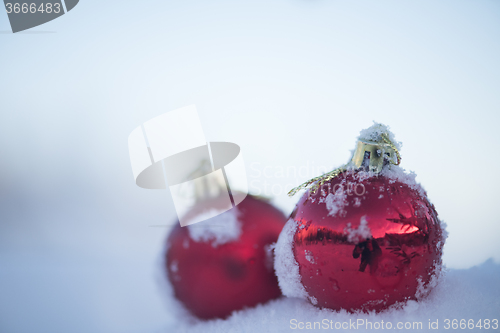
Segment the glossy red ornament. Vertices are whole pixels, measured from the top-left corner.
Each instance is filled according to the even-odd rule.
[[[280,296],[281,292],[273,269],[272,258],[266,248],[276,241],[286,220],[283,213],[265,201],[249,195],[238,205],[234,209],[238,209],[238,219],[241,223],[241,233],[239,239],[215,246],[209,241],[194,241],[190,235],[187,227],[176,226],[168,237],[165,267],[174,290],[175,297],[182,302],[191,313],[202,319],[225,318],[230,315],[233,311],[263,303]],[[212,223],[217,221],[217,216],[206,221]],[[204,203],[212,206],[217,203],[213,201]]]
[[[349,311],[381,311],[396,303],[418,298],[440,270],[442,251],[444,241],[442,229],[433,205],[428,200],[424,191],[397,167],[393,166],[403,177],[388,177],[386,173],[377,174],[354,171],[345,172],[326,183],[314,195],[308,190],[299,201],[288,222],[296,225],[293,241],[293,255],[299,267],[300,281],[314,305],[335,310],[345,309]]]

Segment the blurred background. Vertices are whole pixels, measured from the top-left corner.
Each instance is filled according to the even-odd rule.
[[[402,167],[415,171],[449,231],[443,262],[451,269],[469,268],[490,259],[500,262],[500,220],[498,212],[500,122],[500,2],[491,0],[373,1],[294,0],[210,1],[110,1],[83,0],[70,12],[52,22],[12,35],[6,12],[0,10],[0,332],[158,332],[175,320],[162,279],[161,256],[169,225],[175,223],[176,214],[168,191],[141,189],[135,185],[128,156],[127,137],[134,128],[159,114],[195,103],[208,141],[232,141],[242,148],[251,193],[269,196],[288,216],[298,198],[285,195],[291,187],[348,161],[360,130],[377,121],[388,125],[402,143]]]

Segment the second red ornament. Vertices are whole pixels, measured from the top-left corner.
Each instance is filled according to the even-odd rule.
[[[234,311],[266,302],[282,295],[273,269],[273,259],[268,247],[276,241],[286,220],[285,215],[264,199],[249,195],[236,206],[221,214],[198,223],[183,227],[176,225],[168,237],[165,258],[165,268],[176,298],[195,316],[202,319],[226,318]],[[212,196],[208,187],[201,187],[196,190],[199,192],[198,201],[194,208],[186,214],[185,218],[189,219],[202,216],[208,212],[225,209],[220,196]],[[219,189],[225,190],[225,182],[220,178]]]

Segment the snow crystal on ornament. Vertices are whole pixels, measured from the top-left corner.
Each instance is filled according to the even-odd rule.
[[[390,141],[395,145],[398,150],[401,150],[402,143],[395,140],[394,134],[390,131],[390,127],[383,124],[374,122],[374,124],[370,127],[361,131],[358,139],[362,141],[366,141],[383,142],[382,134],[386,133]]]
[[[242,227],[241,222],[238,220],[239,210],[235,207],[219,215],[201,222],[187,226],[189,232],[190,238],[196,242],[211,242],[212,246],[216,247],[223,244],[239,239],[242,232]],[[203,216],[213,216],[214,214],[213,209],[199,215],[203,221]]]
[[[299,274],[299,267],[295,259],[293,251],[293,240],[295,232],[297,228],[297,223],[292,217],[286,223],[277,241],[275,251],[275,261],[274,266],[281,291],[286,296],[306,299],[310,298],[301,282],[301,278]]]
[[[384,176],[394,181],[398,181],[403,183],[407,185],[412,189],[418,192],[420,196],[425,197],[426,195],[425,191],[422,187],[416,180],[416,176],[415,172],[411,171],[408,173],[405,172],[405,169],[395,165],[391,165],[381,170],[380,175]]]
[[[305,255],[306,261],[307,259],[310,263],[314,264],[316,263],[314,259],[314,257],[311,251],[305,250]]]
[[[430,281],[426,285],[422,280],[421,276],[417,278],[418,284],[417,288],[416,295],[417,300],[421,300],[428,296],[433,289],[438,285],[439,281],[444,279],[445,271],[443,264],[435,261],[433,263],[433,271],[435,272],[431,277]]]
[[[329,212],[329,216],[335,217],[339,211],[342,215],[342,208],[346,206],[348,204],[347,201],[347,194],[343,191],[342,187],[339,187],[335,193],[335,194],[329,193],[325,200],[326,206]]]

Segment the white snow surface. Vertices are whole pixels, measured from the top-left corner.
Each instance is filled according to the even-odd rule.
[[[191,239],[197,242],[211,242],[212,246],[216,247],[223,244],[239,239],[242,232],[242,227],[241,223],[238,219],[239,213],[237,207],[233,207],[233,208],[213,218],[198,223],[192,224],[187,226]],[[208,216],[213,216],[212,210],[204,213]]]
[[[275,260],[274,265],[280,288],[283,294],[289,297],[295,297],[304,299],[308,299],[309,297],[301,282],[301,278],[299,274],[299,267],[294,257],[292,246],[294,234],[298,226],[297,222],[290,218],[285,225],[277,241],[275,249]]]
[[[498,332],[492,329],[492,319],[500,319],[500,289],[497,282],[500,278],[500,265],[489,260],[481,265],[465,270],[452,270],[447,272],[427,298],[420,301],[411,301],[398,308],[392,308],[380,313],[361,313],[351,314],[344,311],[337,312],[327,309],[319,309],[306,300],[298,298],[284,297],[256,307],[235,312],[227,320],[220,320],[200,321],[189,316],[180,317],[177,323],[167,328],[161,332],[199,332],[208,333],[231,332],[270,332],[327,331],[344,332],[348,331],[365,332],[387,331],[398,332],[435,332],[478,331]],[[468,322],[471,318],[476,326],[480,318],[484,326],[485,319],[490,320],[490,329],[451,329],[452,319],[456,319],[459,326],[461,318]],[[393,329],[378,329],[367,327],[367,322],[380,324],[383,320],[385,328],[389,321]],[[394,329],[399,322],[402,326],[417,323],[422,323],[422,329]],[[437,323],[439,329],[429,329],[429,322]],[[329,325],[333,325],[333,329],[324,327],[318,329],[318,325],[323,325],[326,321]],[[316,329],[305,329],[308,322],[313,326],[316,321]],[[304,329],[292,328],[300,322]],[[447,323],[446,319],[450,320],[450,329],[445,329]],[[336,324],[345,328],[335,329]]]

